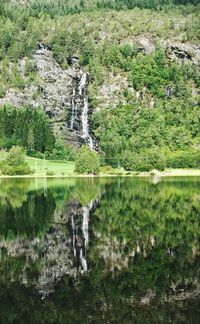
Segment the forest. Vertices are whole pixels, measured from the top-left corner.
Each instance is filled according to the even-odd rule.
[[[199,86],[199,72],[190,64],[180,65],[176,62],[169,63],[165,54],[161,49],[157,49],[156,52],[151,55],[146,56],[139,54],[132,58],[128,55],[120,63],[123,69],[130,72],[130,77],[135,89],[142,92],[146,99],[137,101],[133,99],[131,94],[126,91],[127,103],[118,107],[96,113],[94,119],[95,134],[100,141],[105,155],[105,162],[116,167],[120,164],[127,170],[136,170],[140,171],[151,170],[152,166],[162,170],[166,167],[180,167],[184,168],[191,167],[198,167],[200,159],[199,145],[200,135],[199,122],[200,124],[199,98],[192,95],[192,89],[191,84],[198,88]],[[155,98],[152,106],[151,98]]]
[[[9,149],[14,145],[18,145],[24,147],[29,151],[35,151],[43,153],[46,151],[52,151],[55,142],[55,138],[47,116],[42,110],[34,110],[28,107],[18,110],[11,107],[5,107],[0,110],[0,136],[1,144],[0,146]]]

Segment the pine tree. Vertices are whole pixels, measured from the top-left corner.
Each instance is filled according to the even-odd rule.
[[[27,140],[27,148],[30,150],[34,150],[35,145],[34,138],[34,132],[32,128],[29,128]]]

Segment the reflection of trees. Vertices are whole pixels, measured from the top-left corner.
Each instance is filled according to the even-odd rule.
[[[84,178],[82,179],[77,179],[76,184],[74,190],[73,197],[77,200],[83,205],[88,205],[91,201],[96,199],[101,196],[106,180],[104,179]]]
[[[26,202],[27,197],[26,193],[28,188],[29,188],[30,182],[32,180],[27,179],[24,179],[23,182],[16,179],[8,180],[10,179],[0,179],[0,205],[7,205],[8,203],[14,208],[20,207],[25,200]]]
[[[27,288],[22,285],[11,283],[9,287],[0,284],[0,322],[3,323],[57,323],[133,323],[141,324],[146,323],[198,323],[200,314],[199,307],[199,300],[185,301],[179,301],[178,308],[176,303],[161,305],[156,304],[151,307],[137,307],[128,302],[124,302],[118,298],[112,300],[109,290],[105,283],[98,291],[87,278],[82,278],[79,288],[75,287],[71,278],[66,276],[56,287],[56,291],[51,295],[46,300],[42,301],[33,287]]]
[[[90,251],[90,256],[94,263],[94,279],[98,287],[101,286],[107,277],[108,282],[106,284],[112,292],[112,296],[130,297],[133,291],[142,295],[146,289],[151,289],[159,294],[168,294],[179,283],[185,284],[194,280],[198,276],[199,264],[199,258],[197,257],[199,246],[200,207],[199,200],[199,183],[182,182],[160,183],[156,185],[143,181],[126,180],[118,185],[114,184],[106,187],[106,194],[102,197],[100,206],[95,212],[93,227],[97,240],[93,242],[93,246]],[[114,275],[115,279],[112,283],[111,277]],[[113,273],[109,275],[109,270]]]
[[[45,196],[40,192],[37,193],[33,192],[27,194],[27,199],[22,204],[19,208],[13,208],[10,202],[6,205],[0,206],[0,235],[6,238],[10,239],[14,234],[14,237],[18,236],[31,237],[37,235],[41,232],[44,232],[49,226],[50,220],[52,219],[55,207],[54,199],[50,193]]]

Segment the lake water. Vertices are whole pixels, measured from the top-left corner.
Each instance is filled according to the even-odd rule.
[[[0,323],[150,323],[200,323],[200,178],[171,178],[160,181],[156,179],[122,178],[113,178],[99,179],[88,178],[84,179],[0,179]]]

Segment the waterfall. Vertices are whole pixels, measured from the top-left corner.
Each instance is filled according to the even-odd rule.
[[[87,74],[83,72],[82,73],[79,85],[79,94],[80,96],[84,96],[85,94],[85,89],[87,85]]]
[[[91,150],[93,150],[95,145],[92,137],[90,133],[89,118],[89,104],[87,91],[89,78],[89,75],[81,69],[73,68],[73,87],[70,105],[70,118],[68,123],[68,127],[70,131],[69,135],[71,139],[71,141],[80,144],[84,143],[88,144]]]
[[[75,117],[76,109],[75,104],[75,100],[76,92],[74,87],[73,89],[73,93],[71,103],[72,110],[71,121],[70,125],[72,130],[73,130],[74,126]]]
[[[83,72],[81,76],[80,82],[79,85],[79,95],[83,97],[84,98],[83,107],[81,118],[82,124],[82,136],[88,143],[91,150],[93,150],[93,140],[89,132],[89,125],[88,118],[89,106],[87,92],[87,84],[88,82],[87,77],[87,73]]]
[[[83,255],[83,251],[81,248],[80,253],[80,258],[83,270],[83,271],[87,271],[88,270],[87,261],[85,257]]]

